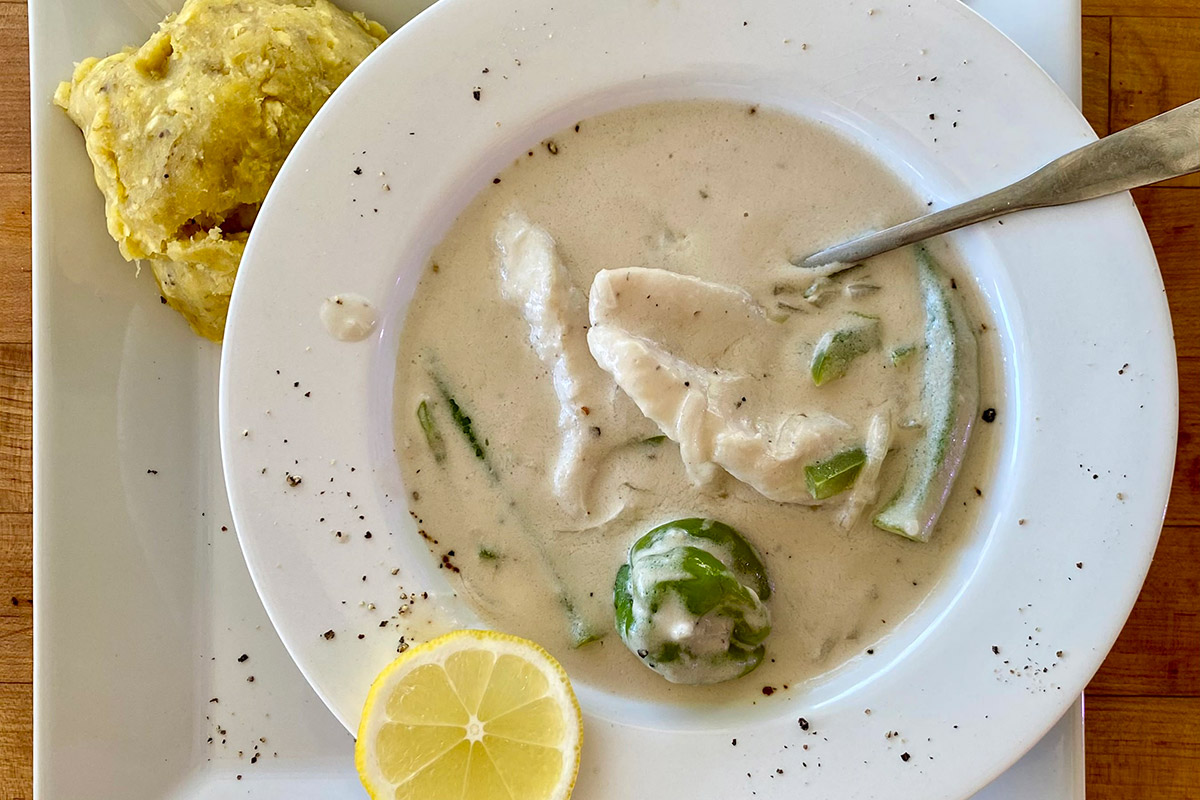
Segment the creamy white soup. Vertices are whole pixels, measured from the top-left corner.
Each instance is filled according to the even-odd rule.
[[[917,215],[926,204],[881,162],[825,125],[742,103],[688,101],[639,106],[585,120],[530,148],[474,199],[433,253],[404,322],[396,379],[395,418],[398,456],[423,536],[458,590],[490,625],[538,641],[563,662],[573,679],[625,695],[675,702],[746,702],[798,686],[854,658],[870,658],[875,644],[916,609],[944,577],[974,525],[997,440],[986,409],[999,391],[986,316],[946,251],[905,249],[824,278],[788,261],[855,233]]]

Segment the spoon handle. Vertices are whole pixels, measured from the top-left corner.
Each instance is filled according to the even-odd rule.
[[[846,268],[866,258],[998,216],[1020,210],[1073,203],[1116,193],[1200,170],[1200,98],[1073,151],[1057,159],[1015,183],[978,198],[827,249],[792,263],[800,267],[820,267],[832,264]],[[825,269],[824,274],[840,271]]]

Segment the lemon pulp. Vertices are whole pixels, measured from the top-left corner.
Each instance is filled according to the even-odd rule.
[[[409,650],[378,675],[367,697],[356,746],[356,761],[363,784],[374,799],[425,800],[448,798],[467,800],[560,800],[570,795],[578,768],[581,728],[579,707],[564,670],[545,650],[532,642],[497,632],[468,630],[451,633]]]

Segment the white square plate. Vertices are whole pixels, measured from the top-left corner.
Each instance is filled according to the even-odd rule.
[[[312,692],[286,654],[255,595],[232,531],[221,471],[216,429],[217,346],[198,340],[158,298],[151,278],[122,261],[105,230],[102,206],[78,132],[49,100],[58,81],[69,77],[71,62],[144,40],[176,0],[43,0],[31,4],[30,44],[33,140],[35,407],[35,796],[43,800],[103,798],[212,798],[242,795],[266,798],[363,798],[353,767],[353,742]],[[1037,58],[1077,101],[1079,86],[1078,0],[973,0],[967,4],[987,15]],[[1082,707],[1077,704],[1039,746],[977,798],[985,800],[1083,798]],[[421,0],[361,0],[355,5],[394,29],[427,4]]]

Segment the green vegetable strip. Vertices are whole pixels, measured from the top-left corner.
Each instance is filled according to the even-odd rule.
[[[559,595],[568,619],[569,644],[573,649],[577,649],[587,644],[600,640],[606,635],[607,631],[596,627],[582,617],[568,598],[564,595]]]
[[[893,366],[901,366],[909,362],[916,353],[917,347],[912,344],[905,344],[897,347],[890,352],[890,361]]]
[[[860,446],[836,454],[827,459],[805,467],[805,476],[807,488],[814,499],[823,500],[847,490],[854,484],[866,460],[865,452]]]
[[[922,438],[916,443],[901,487],[891,501],[875,516],[874,523],[877,527],[923,542],[928,540],[946,501],[965,454],[979,399],[979,377],[976,340],[955,292],[945,286],[941,271],[924,247],[917,247],[916,252],[919,285],[926,317],[921,402],[924,427]]]
[[[449,407],[453,421],[459,429],[477,458],[485,463],[488,461],[485,449],[476,436],[471,418],[466,414],[450,392],[444,381],[434,377],[439,392]]]
[[[445,444],[426,401],[422,400],[417,407],[416,414],[418,421],[430,450],[436,462],[440,463],[444,461],[446,454]]]
[[[571,646],[575,648],[604,637],[605,633],[586,621],[577,610],[564,581],[554,565],[541,540],[533,534],[533,527],[529,524],[516,500],[505,489],[495,468],[489,458],[487,452],[477,436],[471,419],[455,399],[448,382],[443,376],[432,370],[428,373],[439,393],[449,407],[453,419],[476,458],[481,461],[491,481],[519,522],[519,529],[529,540],[541,559],[567,615]],[[437,363],[435,354],[430,360]]]
[[[879,346],[880,340],[878,319],[851,313],[840,327],[826,332],[815,346],[810,367],[814,384],[820,386],[845,375],[854,359]]]

